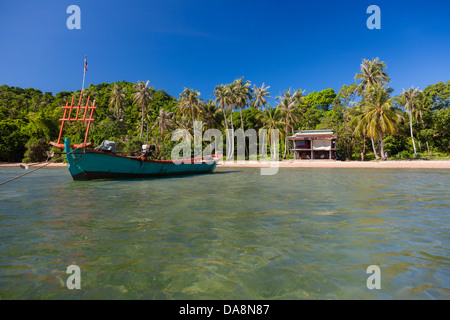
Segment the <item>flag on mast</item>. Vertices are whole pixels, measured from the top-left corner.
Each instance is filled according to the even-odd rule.
[[[87,61],[87,57],[85,55],[84,64],[84,72],[86,72],[88,67]]]

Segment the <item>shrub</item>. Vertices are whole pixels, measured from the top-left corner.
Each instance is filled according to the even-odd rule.
[[[48,156],[47,157],[47,152],[49,149],[49,145],[45,138],[36,139],[32,138],[27,142],[25,146],[28,149],[25,153],[25,159],[28,159],[33,162],[41,162],[46,160]]]

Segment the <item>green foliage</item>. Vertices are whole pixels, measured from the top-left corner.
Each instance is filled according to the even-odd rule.
[[[216,128],[224,131],[226,127],[231,128],[231,109],[234,129],[241,128],[241,115],[244,129],[278,128],[280,132],[280,157],[284,150],[284,137],[291,134],[291,130],[314,129],[332,129],[338,136],[337,149],[348,158],[355,157],[359,159],[360,152],[365,148],[366,158],[370,157],[371,147],[370,138],[355,137],[356,120],[363,114],[360,103],[356,103],[357,93],[363,99],[366,83],[387,83],[389,79],[383,72],[384,64],[375,60],[362,61],[365,67],[358,79],[362,80],[360,84],[343,85],[337,95],[333,88],[311,93],[306,96],[300,95],[291,111],[292,115],[288,120],[286,112],[275,108],[268,108],[255,100],[269,97],[268,86],[251,89],[249,80],[245,82],[248,88],[244,95],[238,95],[236,89],[239,79],[229,85],[216,87],[215,94],[216,101],[195,101],[195,106],[187,105],[185,117],[180,114],[179,101],[164,90],[158,90],[148,87],[148,93],[152,99],[147,99],[144,108],[136,98],[137,84],[125,81],[111,83],[91,84],[84,92],[82,105],[85,105],[88,94],[91,102],[95,100],[97,108],[94,114],[95,121],[90,129],[89,140],[98,146],[103,140],[114,140],[119,151],[138,152],[149,135],[149,144],[157,144],[157,151],[154,156],[160,159],[170,159],[171,150],[177,143],[169,140],[171,132],[178,128],[192,129],[192,113],[196,120],[201,120],[204,125],[203,129]],[[20,161],[25,157],[24,161],[38,161],[45,160],[49,141],[57,141],[62,113],[61,106],[71,103],[72,99],[78,104],[81,92],[64,91],[54,94],[30,88],[25,89],[4,85],[0,87],[0,161]],[[432,84],[425,88],[412,123],[416,144],[420,145],[419,152],[426,152],[426,141],[433,153],[449,154],[450,134],[450,82]],[[398,154],[403,158],[413,151],[410,135],[409,122],[397,123],[398,129],[396,134],[388,134],[384,138],[384,147],[391,158]],[[74,144],[84,142],[86,124],[82,122],[66,122],[62,138],[69,137]],[[159,126],[155,125],[162,109],[171,115],[162,140]],[[110,103],[112,89],[115,85],[123,95],[119,109]],[[401,107],[401,101],[394,96],[394,101]],[[403,118],[408,119],[407,114],[403,113]],[[142,130],[142,138],[138,138]]]
[[[48,150],[49,152],[49,145],[46,139],[44,138],[32,138],[26,143],[25,148],[26,146],[27,150],[25,153],[25,159],[29,159],[29,161],[34,162],[40,162],[44,161],[48,158],[47,153]]]
[[[123,132],[120,127],[110,120],[104,120],[93,127],[90,135],[90,139],[94,144],[96,146],[100,145],[104,140],[108,140],[117,141],[121,136]]]
[[[306,96],[304,98],[308,106],[311,107],[317,108],[326,111],[328,111],[331,105],[337,96],[334,90],[334,89],[329,88],[318,92],[313,91]]]
[[[439,152],[443,152],[448,153],[450,144],[450,109],[440,109],[435,112],[433,116],[432,129],[429,134],[432,138],[431,142],[433,147]]]
[[[392,157],[394,159],[400,160],[404,160],[411,159],[412,157],[412,156],[408,151],[404,150],[405,151],[402,151]]]
[[[447,81],[447,83],[441,82],[427,86],[424,90],[425,95],[431,99],[432,103],[431,107],[433,110],[446,109],[450,106],[450,81]]]
[[[29,138],[29,137],[20,130],[21,125],[24,125],[18,120],[4,120],[0,122],[0,161],[9,162],[16,162],[21,160],[23,156],[26,149],[25,145]]]
[[[399,154],[399,153],[404,151],[404,152],[408,153],[405,149],[410,141],[406,136],[393,135],[389,135],[385,137],[384,142],[384,148],[385,152],[387,152],[388,156]]]

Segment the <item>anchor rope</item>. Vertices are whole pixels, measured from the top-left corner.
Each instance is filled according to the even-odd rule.
[[[46,163],[40,167],[13,178],[6,181],[0,183],[0,186],[12,181],[13,181],[27,175],[44,167],[55,161],[59,160],[65,156],[61,156],[61,157],[48,161],[48,157],[47,159],[47,163]],[[79,149],[83,147],[77,147],[77,148],[71,151],[72,152],[64,153],[67,154],[65,155],[70,154]]]

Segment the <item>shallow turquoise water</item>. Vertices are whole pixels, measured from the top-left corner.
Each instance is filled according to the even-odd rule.
[[[388,169],[324,169],[282,168],[275,176],[261,176],[258,168],[218,168],[214,174],[162,179],[74,182],[66,169],[49,168],[40,170],[0,187],[0,298],[5,299],[450,299],[450,170]],[[74,264],[81,268],[81,290],[68,290],[66,268]],[[381,289],[368,290],[366,267],[377,264],[381,269]],[[0,182],[25,172],[17,168],[0,168]]]

